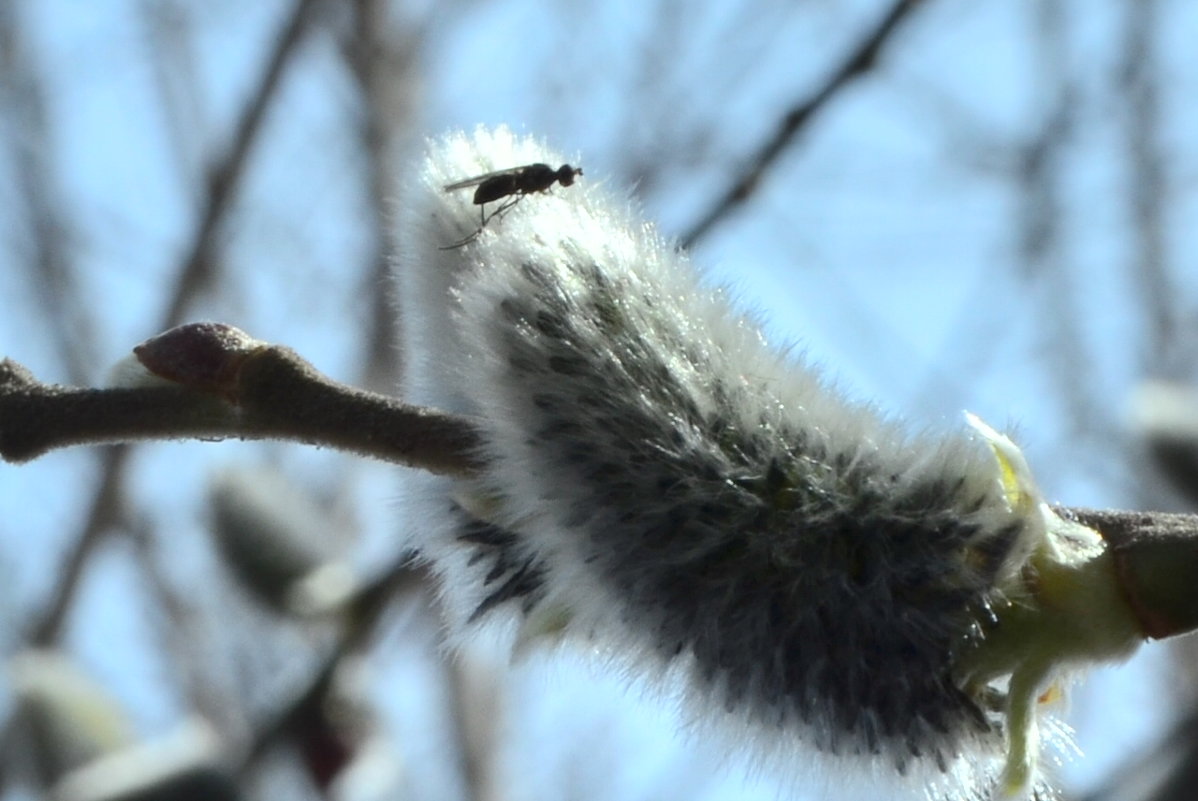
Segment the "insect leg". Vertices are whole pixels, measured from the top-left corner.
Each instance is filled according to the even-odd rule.
[[[502,202],[497,209],[489,214],[485,214],[485,203],[480,204],[480,223],[478,228],[472,233],[463,239],[453,244],[441,247],[442,250],[457,249],[476,240],[492,219],[500,218],[523,199],[524,194],[517,194]]]
[[[518,194],[504,201],[494,212],[487,217],[486,222],[496,218],[501,218],[504,214],[515,206],[524,198],[524,194]]]
[[[460,248],[476,240],[491,217],[485,215],[485,202],[479,204],[480,212],[480,223],[478,228],[473,232],[464,238],[450,245],[440,247],[439,250],[447,250]]]
[[[476,240],[481,233],[481,229],[477,229],[463,239],[449,245],[439,247],[440,250],[448,250],[460,248]]]

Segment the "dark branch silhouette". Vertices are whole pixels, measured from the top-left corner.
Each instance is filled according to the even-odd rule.
[[[709,233],[711,229],[751,197],[758,187],[764,174],[810,125],[818,113],[849,84],[868,73],[876,63],[878,55],[910,13],[921,4],[922,0],[898,0],[856,48],[852,51],[819,89],[807,99],[787,111],[774,135],[763,144],[751,158],[740,177],[681,238],[682,247],[689,248]]]
[[[204,323],[177,327],[135,349],[148,372],[174,384],[106,389],[69,388],[38,382],[27,369],[9,359],[0,363],[0,457],[18,463],[63,446],[169,439],[283,439],[328,447],[446,474],[465,474],[471,471],[478,440],[474,428],[462,418],[402,403],[394,398],[349,387],[327,378],[288,348],[264,344],[229,326]]]

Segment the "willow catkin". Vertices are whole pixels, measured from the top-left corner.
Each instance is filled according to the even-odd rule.
[[[1057,666],[1079,655],[1060,652],[1038,620],[1072,615],[1040,610],[1029,573],[1091,563],[1103,551],[1093,532],[1055,516],[1042,501],[1015,446],[983,425],[945,435],[914,436],[870,407],[849,403],[792,354],[767,344],[756,321],[736,310],[723,290],[705,285],[689,262],[623,199],[592,178],[525,197],[483,225],[469,193],[443,189],[473,174],[562,158],[504,128],[435,140],[404,202],[399,278],[409,399],[472,416],[483,433],[485,470],[471,481],[429,480],[415,542],[439,573],[458,637],[490,621],[516,620],[522,642],[549,634],[600,642],[638,672],[661,678],[683,695],[690,717],[729,730],[751,749],[791,765],[816,752],[833,768],[893,776],[894,785],[938,798],[1050,795],[1038,772],[1037,719],[1059,686]],[[1104,629],[1081,654],[1111,656],[1130,648],[1135,637]]]

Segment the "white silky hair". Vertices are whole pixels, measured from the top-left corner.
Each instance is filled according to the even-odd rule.
[[[685,719],[806,782],[820,774],[835,789],[847,778],[884,783],[892,797],[989,798],[1004,754],[1002,723],[951,682],[954,653],[981,633],[990,604],[999,602],[1043,532],[1007,500],[992,449],[969,430],[913,435],[867,406],[849,402],[788,350],[770,346],[754,318],[736,310],[726,290],[705,284],[684,254],[658,234],[626,197],[604,184],[591,164],[574,185],[528,195],[482,226],[471,192],[443,188],[474,175],[535,163],[560,164],[565,160],[536,141],[498,127],[433,140],[401,201],[400,254],[395,266],[402,317],[405,399],[470,417],[483,433],[483,473],[473,480],[415,478],[408,518],[413,541],[439,576],[454,643],[486,631],[519,650],[541,640],[581,639],[612,663],[680,700]],[[1038,780],[1028,791],[1046,799],[1052,792]]]

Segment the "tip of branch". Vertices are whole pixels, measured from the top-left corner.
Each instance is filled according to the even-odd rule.
[[[268,346],[234,326],[212,322],[200,322],[180,325],[147,340],[132,350],[143,367],[153,375],[190,388],[235,400],[237,393],[237,376],[246,358]]]
[[[13,392],[31,387],[38,384],[32,373],[23,365],[9,358],[5,358],[0,361],[0,389],[9,392]]]
[[[1174,636],[1198,629],[1198,529],[1198,515],[1102,510],[1070,510],[1073,516],[1099,531],[1107,541],[1115,558],[1116,569],[1126,598],[1146,637],[1158,639]]]

